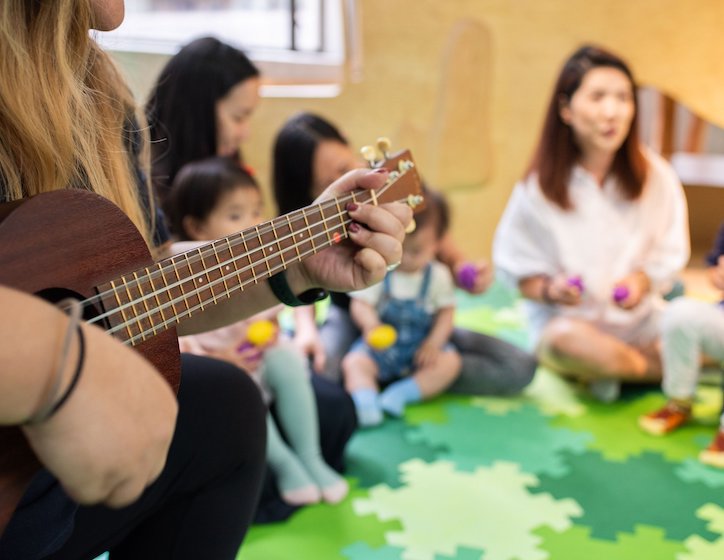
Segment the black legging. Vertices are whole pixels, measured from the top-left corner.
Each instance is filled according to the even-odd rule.
[[[255,512],[263,475],[266,440],[265,409],[258,389],[250,378],[228,363],[184,354],[182,364],[182,381],[179,393],[179,417],[167,464],[160,478],[131,506],[118,510],[101,507],[85,507],[78,510],[73,534],[61,551],[49,557],[55,559],[91,559],[109,549],[112,560],[127,559],[188,559],[211,558],[218,560],[234,560]]]

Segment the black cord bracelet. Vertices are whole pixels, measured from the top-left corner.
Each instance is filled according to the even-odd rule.
[[[273,275],[268,278],[268,283],[276,298],[282,303],[288,306],[294,307],[310,305],[325,298],[328,294],[324,289],[318,288],[313,288],[302,293],[297,296],[292,291],[288,284],[285,272],[281,271]]]
[[[77,384],[84,366],[85,356],[85,343],[84,336],[80,323],[77,328],[79,347],[76,368],[70,383],[63,394],[51,408],[47,415],[41,421],[46,420],[54,415],[66,402],[74,390]]]
[[[85,358],[85,341],[83,332],[80,324],[77,324],[75,329],[78,335],[78,356],[74,373],[68,386],[60,398],[46,410],[35,415],[25,422],[26,425],[32,425],[41,423],[47,420],[55,414],[65,403],[71,395],[77,384],[83,369]]]

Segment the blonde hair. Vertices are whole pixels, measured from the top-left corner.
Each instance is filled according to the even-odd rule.
[[[0,4],[0,147],[0,194],[9,201],[45,192],[74,187],[90,190],[110,200],[124,211],[149,243],[150,225],[142,205],[135,178],[128,134],[124,129],[130,122],[135,106],[130,92],[109,58],[89,36],[93,16],[89,0],[3,0]]]

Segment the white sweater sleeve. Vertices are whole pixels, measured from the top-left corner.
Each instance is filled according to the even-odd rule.
[[[558,252],[553,236],[543,221],[547,203],[541,196],[533,196],[538,189],[531,179],[526,183],[519,183],[515,187],[496,230],[493,246],[493,259],[498,276],[505,282],[517,289],[520,279],[540,274],[554,275],[557,271],[555,256]]]

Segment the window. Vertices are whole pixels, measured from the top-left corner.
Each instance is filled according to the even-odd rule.
[[[321,87],[337,87],[342,82],[345,58],[345,42],[350,43],[350,37],[345,32],[345,22],[349,22],[354,10],[354,0],[126,0],[126,17],[120,28],[109,33],[99,33],[99,42],[107,49],[120,52],[137,52],[172,55],[184,44],[197,37],[212,35],[242,49],[258,64],[271,88],[266,88],[266,95],[284,95],[285,88],[293,85],[299,94],[298,86],[311,87],[319,93]]]

